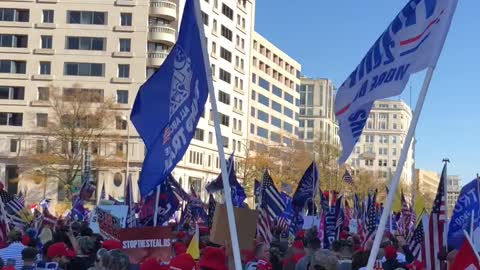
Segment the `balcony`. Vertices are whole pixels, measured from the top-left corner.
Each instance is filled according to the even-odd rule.
[[[175,43],[176,37],[176,33],[175,29],[168,26],[150,26],[149,29],[149,39],[152,41],[158,41],[164,43],[168,45],[172,45]]]
[[[159,67],[164,61],[168,55],[168,53],[166,52],[159,51],[157,52],[148,52],[148,57],[147,62],[148,66]]]
[[[176,20],[177,16],[177,4],[169,1],[159,0],[152,0],[150,3],[150,15],[153,16],[160,17],[170,21]]]

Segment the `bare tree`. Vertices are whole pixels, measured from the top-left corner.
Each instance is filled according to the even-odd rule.
[[[19,157],[19,166],[21,171],[36,182],[45,181],[45,179],[54,179],[68,190],[73,181],[81,174],[84,151],[90,151],[94,157],[92,161],[92,167],[98,168],[106,166],[120,166],[124,158],[116,152],[115,143],[118,142],[119,136],[115,131],[115,125],[126,125],[126,121],[122,122],[116,114],[113,99],[105,98],[102,90],[80,88],[77,84],[71,88],[62,88],[50,87],[50,97],[48,102],[49,112],[48,117],[37,119],[37,126],[44,126],[39,128],[41,136],[28,148],[26,153],[22,153]]]

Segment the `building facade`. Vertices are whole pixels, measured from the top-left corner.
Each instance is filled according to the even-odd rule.
[[[415,169],[415,185],[417,193],[415,194],[422,196],[426,194],[430,194],[429,195],[434,197],[437,192],[438,187],[440,180],[440,176],[438,173],[431,171],[420,169]]]
[[[375,102],[361,136],[347,162],[354,170],[360,169],[370,171],[374,173],[380,178],[388,182],[393,178],[397,169],[397,165],[400,155],[408,130],[412,116],[412,112],[409,106],[403,101],[385,100],[381,100]],[[408,151],[407,158],[402,172],[401,181],[410,187],[414,171],[414,141]]]
[[[248,121],[248,133],[249,149],[260,149],[264,146],[279,147],[287,147],[292,144],[293,140],[297,139],[299,108],[298,109],[301,65],[296,61],[259,34],[255,32],[253,36],[252,51],[251,84],[249,91],[248,108],[249,106]]]
[[[332,81],[327,79],[317,79],[302,77],[301,81],[299,107],[299,138],[308,143],[313,143],[317,141],[327,142],[333,145],[339,145],[338,126],[334,113],[334,108],[335,88]]]
[[[45,105],[49,95],[47,90],[51,85],[64,90],[78,84],[84,89],[96,90],[106,98],[114,98],[117,113],[126,120],[140,85],[159,68],[175,43],[177,37],[185,0],[115,0],[101,1],[58,0],[18,1],[11,0],[0,3],[0,177],[10,192],[45,189],[54,205],[57,198],[58,182],[49,180],[45,186],[38,185],[20,174],[17,162],[21,149],[43,137],[37,126],[37,122],[44,122],[50,108]],[[227,154],[234,152],[237,158],[245,157],[245,143],[247,136],[247,122],[250,75],[251,48],[254,20],[254,3],[249,0],[211,0],[201,2],[202,14],[210,59],[222,133],[222,143]],[[200,120],[194,139],[182,160],[172,174],[186,188],[191,186],[204,197],[203,190],[206,182],[216,177],[220,171],[210,102],[207,102],[204,114]],[[128,160],[129,168],[93,168],[98,190],[105,184],[106,193],[118,199],[123,197],[126,172],[131,173],[134,181],[138,180],[145,151],[144,145],[131,123],[127,121],[119,125],[112,124],[111,133],[119,134],[124,142],[113,146],[113,151],[122,152],[124,161]],[[27,203],[34,203],[45,197],[43,193],[27,199]],[[19,182],[8,181],[20,177]],[[20,138],[23,143],[17,147]]]
[[[458,199],[462,186],[462,181],[460,176],[456,175],[449,175],[447,178],[447,208],[450,215],[455,207],[455,205]]]

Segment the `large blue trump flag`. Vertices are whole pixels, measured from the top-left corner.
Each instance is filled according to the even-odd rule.
[[[205,38],[200,18],[197,18],[195,5],[199,5],[198,1],[191,0],[186,2],[177,42],[159,70],[148,79],[139,89],[131,114],[131,119],[147,147],[147,154],[144,161],[139,182],[140,191],[142,196],[146,195],[164,181],[180,160],[186,151],[190,142],[194,135],[197,123],[204,109],[208,94],[208,78],[210,74],[206,68],[210,66],[208,56],[203,53]]]
[[[458,0],[410,0],[376,41],[358,65],[338,90],[335,101],[335,112],[340,126],[339,133],[342,143],[342,155],[338,161],[342,164],[347,160],[354,146],[360,137],[375,100],[391,97],[401,94],[411,74],[435,66],[444,44],[456,6]],[[346,42],[355,42],[346,38]]]
[[[480,225],[480,183],[478,178],[463,187],[461,191],[452,214],[452,216],[449,224],[448,237],[448,245],[459,250],[464,240],[463,230],[472,233],[470,229],[476,230]],[[474,228],[470,228],[472,224]]]

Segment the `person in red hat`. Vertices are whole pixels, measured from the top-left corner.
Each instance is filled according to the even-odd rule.
[[[187,252],[187,246],[182,242],[176,242],[172,245],[173,247],[174,255],[177,256]]]
[[[382,264],[383,269],[386,270],[394,270],[403,269],[407,270],[407,268],[405,264],[401,263],[397,260],[397,251],[394,246],[390,245],[389,245],[384,248],[384,252],[385,260]]]
[[[223,249],[211,247],[206,247],[203,252],[203,254],[198,264],[201,270],[227,270],[227,260],[226,255]]]
[[[169,268],[171,270],[195,270],[196,268],[196,264],[193,258],[190,254],[185,253],[175,257],[170,261]]]
[[[282,260],[283,269],[288,270],[294,270],[296,264],[299,260],[305,256],[304,244],[302,240],[295,240],[292,245],[287,251],[287,253],[283,261]]]
[[[76,255],[72,251],[68,249],[66,245],[62,242],[63,243],[55,243],[50,246],[47,251],[47,258],[48,262],[54,262],[58,264],[58,268],[56,269],[65,269],[65,267],[69,261],[69,258],[73,257]]]

